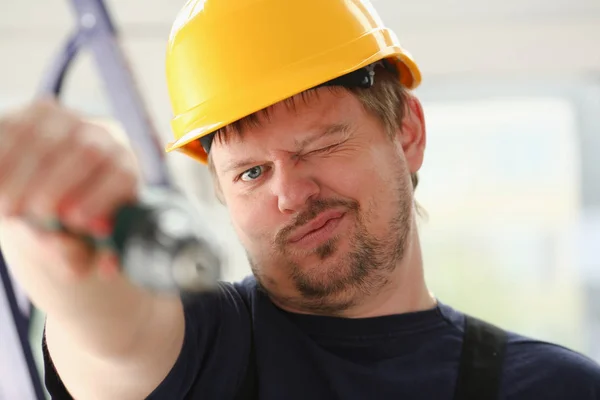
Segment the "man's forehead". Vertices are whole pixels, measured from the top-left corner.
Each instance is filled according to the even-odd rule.
[[[305,126],[314,125],[318,124],[328,116],[334,116],[337,105],[348,97],[353,97],[350,93],[344,89],[332,87],[334,88],[326,88],[312,89],[279,102],[243,118],[221,129],[218,133],[226,141],[232,138],[238,138],[248,132],[258,128],[266,128],[279,125],[285,125],[290,122],[296,125],[300,123]]]
[[[223,127],[212,133],[199,139],[206,152],[210,154],[213,150],[213,146],[219,146],[243,143],[247,133],[265,130],[288,131],[290,125],[295,126],[302,124],[305,130],[313,123],[318,122],[330,114],[330,110],[343,95],[344,90],[338,87],[324,87],[316,89],[311,89],[281,101],[251,114]],[[332,98],[336,91],[338,99]]]
[[[325,135],[349,132],[352,119],[356,117],[358,111],[350,104],[353,100],[360,106],[358,100],[348,91],[332,91],[328,88],[321,88],[319,93],[308,92],[278,103],[258,113],[237,122],[222,130],[215,137],[211,152],[214,156],[213,160],[219,170],[232,169],[224,166],[239,165],[241,159],[250,158],[257,153],[262,153],[271,149],[279,149],[293,152],[299,151],[317,138]]]

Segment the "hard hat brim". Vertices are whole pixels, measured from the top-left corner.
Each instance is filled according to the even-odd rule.
[[[350,43],[323,54],[318,54],[267,76],[263,80],[250,82],[238,91],[225,97],[211,99],[211,116],[206,113],[202,103],[171,120],[173,131],[181,133],[180,137],[166,146],[166,152],[179,151],[206,165],[208,156],[200,144],[198,139],[245,117],[330,80],[359,69],[382,59],[388,59],[395,63],[400,73],[401,84],[408,89],[415,89],[421,83],[421,73],[410,54],[398,46],[390,30],[383,28],[373,31]],[[366,55],[357,62],[356,57],[357,50]],[[228,110],[233,108],[238,110],[234,118]],[[354,59],[349,60],[347,54],[352,54]],[[222,110],[221,114],[214,110]]]

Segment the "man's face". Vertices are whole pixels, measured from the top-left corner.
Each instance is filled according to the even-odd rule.
[[[211,150],[217,177],[234,226],[247,253],[254,273],[265,290],[282,305],[305,311],[339,313],[383,286],[405,252],[412,221],[412,187],[409,175],[421,165],[410,165],[403,153],[404,141],[400,129],[392,139],[378,119],[367,112],[356,97],[349,92],[320,89],[316,95],[296,99],[293,107],[281,102],[270,109],[268,116],[259,116],[259,124],[245,130],[241,136],[230,131],[226,141],[216,140]]]

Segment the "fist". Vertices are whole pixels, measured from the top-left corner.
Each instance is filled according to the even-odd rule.
[[[18,111],[0,118],[0,218],[2,225],[3,246],[18,248],[22,251],[32,251],[62,257],[65,264],[73,270],[80,270],[89,260],[83,245],[58,233],[39,242],[39,235],[44,233],[34,228],[38,225],[30,223],[58,219],[71,231],[100,236],[110,233],[110,219],[119,206],[125,203],[135,201],[138,191],[139,175],[135,157],[127,145],[103,128],[85,121],[81,117],[52,100],[40,100]],[[19,239],[10,239],[11,232],[19,232]]]
[[[72,229],[91,232],[102,228],[102,223],[120,204],[133,200],[137,194],[138,173],[134,156],[126,146],[102,127],[86,122],[74,113],[63,108],[52,100],[42,100],[0,119],[0,211],[0,217],[29,217],[43,219],[59,217],[63,224]]]

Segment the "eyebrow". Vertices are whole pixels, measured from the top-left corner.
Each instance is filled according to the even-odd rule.
[[[328,124],[315,131],[317,132],[300,141],[296,140],[294,141],[299,150],[300,151],[310,144],[321,138],[340,133],[346,133],[350,131],[350,126],[346,123],[336,123],[332,124]],[[230,163],[223,169],[223,173],[228,173],[253,166],[259,164],[260,162],[253,159],[243,159],[238,161],[234,161]]]
[[[350,126],[346,123],[336,123],[332,124],[328,124],[318,129],[316,133],[300,141],[294,141],[301,151],[303,149],[307,146],[312,143],[321,138],[339,133],[345,133],[349,132]]]

